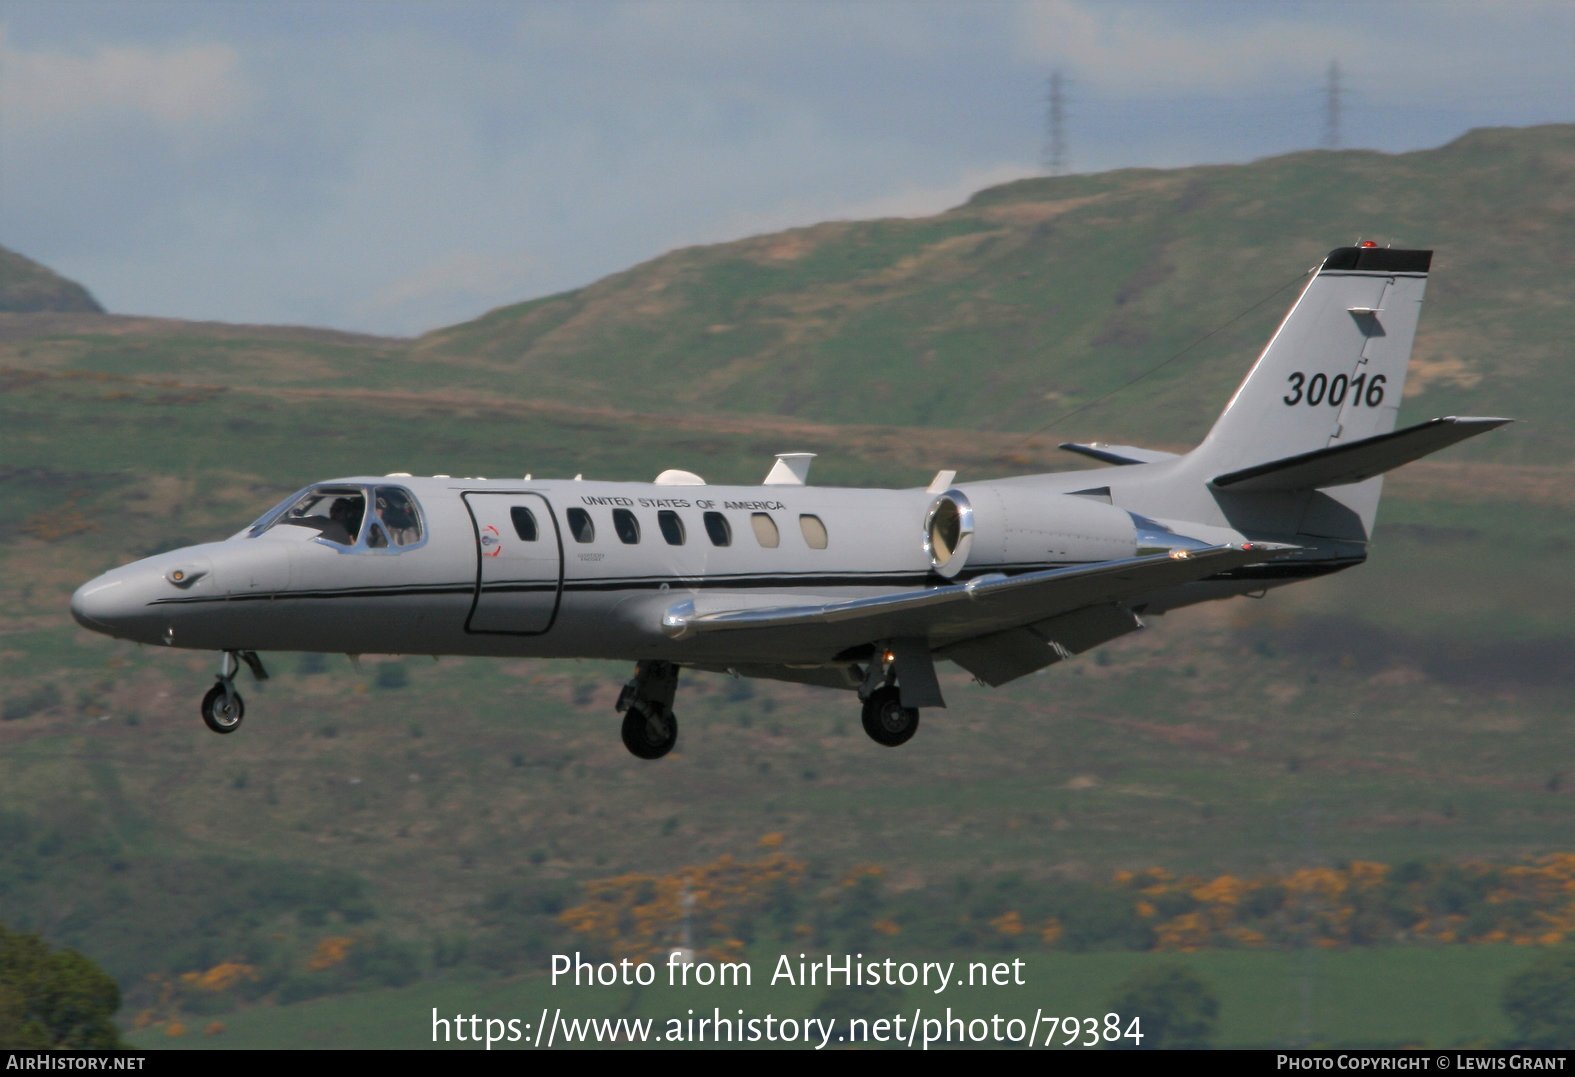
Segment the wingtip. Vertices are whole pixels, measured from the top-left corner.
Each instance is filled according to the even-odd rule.
[[[1497,426],[1501,426],[1521,420],[1511,417],[1469,416],[1461,416],[1453,418],[1454,422]]]
[[[1295,544],[1268,542],[1243,542],[1234,547],[1242,552],[1261,553],[1277,556],[1301,551],[1304,547]]]

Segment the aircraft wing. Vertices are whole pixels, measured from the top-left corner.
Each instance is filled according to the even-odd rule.
[[[804,605],[776,605],[700,612],[686,605],[667,610],[663,627],[671,638],[684,639],[711,633],[750,633],[750,644],[776,645],[778,639],[783,649],[802,652],[808,635],[826,649],[828,657],[848,648],[884,639],[920,638],[934,649],[1038,623],[1088,607],[1109,606],[1246,565],[1267,561],[1294,547],[1266,544],[1211,547],[1186,554],[1163,554],[1007,576],[984,576],[959,584],[888,595]]]

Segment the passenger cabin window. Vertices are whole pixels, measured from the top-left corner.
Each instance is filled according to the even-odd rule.
[[[585,510],[580,508],[572,508],[567,511],[567,519],[570,531],[578,543],[591,543],[595,537],[595,528],[589,513]]]
[[[249,533],[252,538],[280,526],[302,528],[316,533],[316,538],[349,551],[362,550],[392,550],[419,545],[424,537],[420,514],[412,495],[404,488],[326,485],[311,488],[276,507],[254,524]]]
[[[685,531],[682,521],[676,512],[672,510],[661,510],[658,514],[658,524],[665,541],[670,545],[679,546],[685,543]]]
[[[721,512],[707,511],[703,518],[706,531],[713,546],[720,547],[728,547],[731,543],[731,528],[726,518]]]
[[[614,509],[613,514],[614,529],[619,539],[625,544],[637,544],[640,540],[640,526],[634,514],[629,509]]]
[[[771,516],[766,513],[757,512],[751,514],[751,525],[758,543],[762,548],[777,548],[780,543],[780,536],[778,528]]]
[[[514,529],[517,535],[522,541],[533,542],[538,541],[539,535],[539,529],[535,516],[529,508],[522,506],[515,506],[510,509],[510,514]]]
[[[823,523],[817,515],[803,514],[799,516],[801,531],[806,543],[810,548],[819,550],[826,549],[828,544],[828,533]]]

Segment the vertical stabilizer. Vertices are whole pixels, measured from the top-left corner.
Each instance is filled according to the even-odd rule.
[[[1213,477],[1391,432],[1396,425],[1432,252],[1365,246],[1335,249],[1326,257],[1202,443],[1185,458],[1186,473],[1209,482]],[[1221,505],[1227,516],[1289,532],[1365,541],[1373,527],[1382,481],[1381,477],[1321,491]]]
[[[1431,251],[1354,247],[1333,250],[1304,290],[1201,445],[1191,455],[1211,471],[1222,473],[1394,430],[1431,258]]]

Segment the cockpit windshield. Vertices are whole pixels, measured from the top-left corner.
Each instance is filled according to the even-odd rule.
[[[299,527],[315,531],[319,540],[347,549],[396,550],[409,548],[422,543],[423,531],[419,509],[412,495],[402,487],[326,484],[308,488],[277,506],[255,522],[248,532],[249,537],[256,537],[276,527]]]

